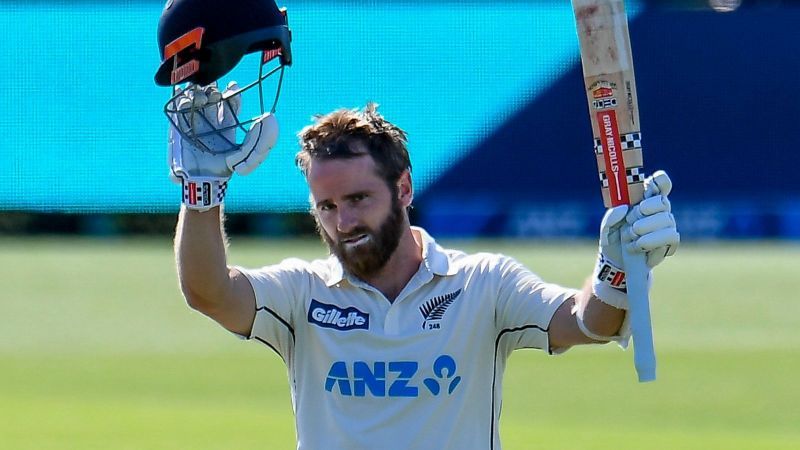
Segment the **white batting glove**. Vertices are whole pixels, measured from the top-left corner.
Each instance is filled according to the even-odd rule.
[[[652,268],[659,264],[668,256],[672,256],[677,250],[680,240],[674,217],[671,211],[671,204],[667,196],[672,191],[672,183],[665,171],[656,171],[653,175],[647,178],[644,183],[645,191],[643,200],[629,211],[626,217],[626,222],[631,225],[622,229],[621,236],[622,241],[634,251],[647,253],[647,265]]]
[[[251,173],[265,158],[277,140],[278,126],[274,115],[267,113],[255,118],[242,143],[236,143],[236,129],[240,122],[238,115],[241,109],[241,99],[238,86],[232,81],[225,91],[220,93],[215,83],[204,87],[190,86],[184,91],[179,91],[175,100],[177,112],[171,116],[168,145],[168,159],[171,179],[183,186],[182,202],[189,209],[205,211],[222,204],[227,188],[227,182],[234,172],[244,175]],[[194,140],[186,137],[177,130],[175,123],[185,135],[194,136]]]
[[[620,309],[628,310],[628,303],[622,254],[623,244],[635,252],[645,253],[647,264],[651,269],[663,261],[666,257],[674,254],[680,242],[680,236],[676,228],[676,223],[671,211],[671,204],[667,196],[671,192],[672,183],[665,171],[658,171],[644,181],[645,188],[644,199],[638,204],[630,208],[624,205],[608,209],[605,214],[601,223],[599,254],[592,281],[593,293],[603,302]],[[652,284],[652,275],[648,274],[648,284]]]

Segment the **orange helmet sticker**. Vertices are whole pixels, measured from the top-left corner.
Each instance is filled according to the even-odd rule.
[[[203,27],[197,27],[174,40],[165,46],[164,54],[164,58],[167,59],[177,55],[177,53],[188,48],[193,45],[198,49],[201,48],[202,37],[205,30]]]
[[[197,27],[169,43],[165,48],[164,55],[166,59],[174,57],[174,66],[170,78],[170,82],[174,85],[184,80],[193,74],[199,71],[200,65],[198,59],[192,59],[184,63],[179,65],[179,54],[184,51],[201,49],[202,36],[205,28]]]

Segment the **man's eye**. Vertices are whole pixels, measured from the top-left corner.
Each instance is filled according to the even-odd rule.
[[[318,207],[319,210],[325,212],[334,209],[334,205],[330,204],[323,204]]]

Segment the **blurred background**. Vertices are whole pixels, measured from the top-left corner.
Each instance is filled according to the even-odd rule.
[[[227,199],[233,230],[263,235],[294,234],[305,221],[308,191],[292,160],[297,148],[296,133],[316,114],[378,101],[385,116],[409,132],[416,190],[416,221],[440,236],[553,237],[593,236],[602,211],[585,102],[573,15],[566,1],[545,0],[485,1],[287,1],[296,62],[288,71],[277,112],[282,132],[268,162],[250,177],[235,177]],[[0,2],[1,51],[7,88],[2,98],[0,167],[8,168],[7,190],[0,200],[0,232],[56,231],[103,234],[149,231],[162,219],[168,232],[178,206],[178,189],[168,181],[165,160],[166,121],[161,111],[170,90],[154,86],[153,76],[160,59],[155,37],[162,1],[5,1]],[[647,169],[666,169],[675,182],[675,210],[684,238],[767,238],[800,239],[800,185],[792,171],[800,165],[800,91],[797,87],[800,59],[795,57],[800,9],[793,1],[682,0],[678,1],[628,1]],[[243,62],[228,78],[254,79],[257,56]]]
[[[6,84],[0,96],[0,166],[7,176],[0,202],[0,433],[0,448],[293,448],[294,428],[285,370],[276,354],[238,341],[184,306],[177,288],[170,245],[181,194],[167,177],[165,104],[170,92],[152,82],[160,58],[155,36],[163,0],[0,0],[0,65]],[[501,431],[506,448],[639,448],[800,448],[800,396],[792,376],[800,367],[800,305],[794,281],[800,273],[800,92],[799,83],[800,4],[785,0],[627,0],[647,170],[666,169],[674,181],[673,208],[683,240],[679,254],[658,270],[653,295],[653,316],[660,367],[659,382],[637,386],[630,354],[609,346],[574,350],[559,358],[519,351],[509,366]],[[297,133],[316,114],[378,102],[384,115],[408,132],[416,193],[412,219],[450,246],[512,254],[549,281],[578,286],[591,270],[602,207],[572,10],[567,0],[466,0],[462,1],[286,0],[295,64],[287,70],[277,112],[282,134],[266,162],[253,175],[232,179],[226,203],[232,263],[259,266],[291,256],[311,258],[325,255],[306,210],[308,190],[294,163]],[[258,64],[249,57],[226,79],[253,80]],[[534,416],[529,409],[534,402],[549,404],[547,416]]]

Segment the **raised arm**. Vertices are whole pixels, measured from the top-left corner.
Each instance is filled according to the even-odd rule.
[[[215,320],[228,330],[243,335],[249,335],[255,316],[255,298],[252,287],[247,278],[236,270],[228,268],[226,257],[226,238],[221,223],[221,208],[217,207],[205,212],[194,211],[183,207],[179,216],[175,240],[175,252],[179,283],[184,296],[189,306]]]
[[[244,335],[249,335],[255,316],[255,295],[248,279],[237,270],[228,268],[226,257],[226,239],[222,223],[222,206],[227,188],[228,181],[234,172],[244,175],[248,174],[260,164],[274,144],[277,137],[277,124],[273,115],[266,113],[256,118],[241,144],[236,144],[236,131],[241,103],[238,87],[232,82],[224,93],[220,93],[215,84],[202,87],[191,85],[184,91],[177,91],[170,103],[171,119],[168,160],[172,179],[182,186],[183,200],[176,231],[175,250],[180,287],[189,305],[210,317],[229,330]]]

